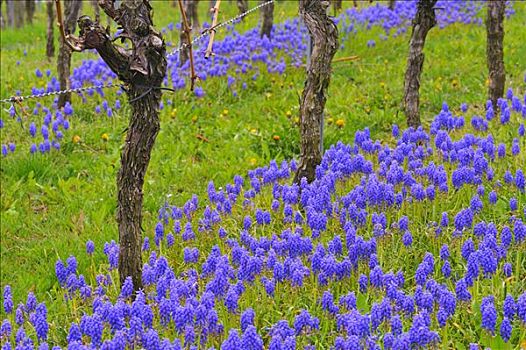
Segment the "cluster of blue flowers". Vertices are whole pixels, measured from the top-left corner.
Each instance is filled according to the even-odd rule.
[[[357,132],[353,144],[338,143],[326,151],[312,183],[289,184],[297,163],[272,161],[268,166],[249,171],[246,177],[237,176],[223,188],[209,182],[206,200],[194,195],[181,207],[166,203],[159,211],[159,220],[153,231],[154,247],[146,236],[142,248],[146,258],[142,274],[144,289],[135,295],[130,277],[116,294],[114,279],[120,246],[114,242],[106,243],[102,249],[108,260],[105,272],[97,275],[92,286],[80,271],[75,256],[57,262],[54,268],[66,302],[74,301],[83,314],[69,315],[68,335],[56,346],[60,325],[49,322],[45,304],[38,303],[33,293],[15,308],[9,284],[3,288],[3,308],[6,315],[0,330],[2,349],[48,349],[66,344],[69,349],[141,347],[145,349],[315,349],[317,344],[336,349],[405,349],[432,346],[445,341],[444,335],[454,331],[446,325],[456,325],[517,345],[526,326],[526,306],[525,269],[520,260],[526,244],[526,191],[524,173],[526,139],[524,135],[526,96],[521,100],[509,90],[506,99],[499,100],[499,113],[510,110],[509,119],[485,117],[489,128],[483,130],[453,113],[445,103],[427,133],[423,128],[400,130],[396,125],[388,140],[372,140],[368,129]],[[478,350],[477,339],[468,339],[465,332],[455,338]],[[91,256],[97,248],[88,240],[85,252]],[[509,146],[516,150],[506,154],[498,150]],[[459,111],[467,112],[469,108],[464,104]]]
[[[80,271],[76,257],[56,261],[55,270],[63,300],[77,308],[69,315],[48,315],[46,306],[30,291],[25,302],[15,306],[9,284],[3,288],[2,303],[5,316],[0,327],[1,349],[136,349],[314,349],[319,346],[336,349],[408,349],[431,346],[448,341],[443,335],[456,330],[452,325],[475,331],[455,335],[477,350],[479,339],[468,339],[466,334],[483,334],[517,345],[526,329],[526,277],[521,255],[526,243],[525,131],[526,99],[509,90],[496,106],[487,101],[484,116],[473,115],[468,121],[444,104],[427,131],[422,128],[401,130],[394,124],[389,140],[373,140],[368,129],[356,132],[353,144],[338,143],[325,152],[313,183],[289,184],[297,165],[294,161],[271,164],[248,172],[247,177],[237,176],[223,188],[209,182],[206,198],[191,197],[181,208],[167,203],[159,210],[159,220],[150,237],[145,237],[142,247],[145,261],[142,271],[143,290],[134,295],[131,277],[119,288],[114,284],[120,246],[112,240],[101,248],[108,261],[90,284],[89,271]],[[243,74],[257,74],[260,61],[271,72],[282,73],[287,64],[302,64],[306,33],[295,19],[274,27],[274,40],[260,39],[256,30],[233,34],[215,43],[216,56],[210,61],[195,59],[202,81],[215,76],[228,76],[228,85],[234,91]],[[403,34],[416,9],[413,2],[398,2],[394,12],[380,6],[348,10],[336,19],[346,37],[361,27],[383,26],[385,33],[380,39]],[[59,147],[74,109],[68,104],[62,111],[37,104],[32,114],[45,116],[42,125],[28,124],[31,138],[41,134],[42,140],[31,145],[31,152],[45,153]],[[478,2],[449,2],[439,13],[439,25],[480,22]],[[111,81],[116,78],[100,60],[88,60],[72,74],[73,87]],[[170,74],[165,84],[182,89],[186,83],[187,66],[180,67],[177,56],[169,59]],[[105,100],[94,111],[110,116],[121,107],[119,99],[112,106]],[[2,145],[3,155],[16,151],[15,143]],[[91,257],[97,248],[92,241],[86,242],[86,253]],[[53,77],[46,88],[48,92],[58,90],[58,81]],[[466,114],[470,107],[463,103],[459,112]],[[16,119],[16,110],[11,108],[9,117]],[[89,91],[86,97],[104,91]],[[174,31],[173,24],[163,31]]]

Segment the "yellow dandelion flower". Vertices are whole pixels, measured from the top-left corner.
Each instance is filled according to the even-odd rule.
[[[249,163],[250,161],[250,165],[255,166],[257,163],[257,159],[253,157],[254,158],[250,158]]]
[[[273,140],[278,141],[280,140],[280,136],[278,135],[274,135],[273,138]]]
[[[333,123],[334,121],[335,120],[331,117],[327,119],[327,121],[329,125]]]
[[[109,140],[109,135],[107,133],[103,133],[101,136],[101,139],[106,142]]]
[[[229,110],[228,109],[224,109],[222,113],[222,114],[226,116],[227,114],[228,116]]]
[[[289,109],[286,113],[287,118],[288,117],[291,117],[292,113]]]
[[[80,136],[78,135],[74,135],[72,139],[72,142],[76,144],[80,142],[81,140]]]
[[[346,122],[342,119],[337,119],[335,124],[340,128],[344,127],[345,123]]]

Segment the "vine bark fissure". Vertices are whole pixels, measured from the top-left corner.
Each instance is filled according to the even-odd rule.
[[[423,51],[427,35],[430,29],[436,25],[436,18],[434,10],[434,6],[437,0],[419,0],[417,6],[417,12],[413,21],[413,25],[409,48],[409,52],[404,83],[404,110],[406,115],[408,126],[413,127],[417,127],[421,124],[419,110],[419,96],[420,78],[424,61],[424,55]]]
[[[125,84],[132,111],[125,143],[121,155],[121,166],[117,176],[118,198],[117,217],[120,247],[119,258],[119,275],[121,285],[130,275],[135,290],[142,288],[142,259],[141,255],[143,187],[145,177],[154,143],[160,128],[159,113],[159,104],[162,96],[161,87],[167,68],[165,43],[160,33],[153,28],[152,10],[149,0],[124,0],[118,9],[115,9],[113,0],[99,0],[99,7],[123,29],[120,36],[131,41],[133,50],[127,50],[115,45],[106,30],[98,23],[85,16],[79,18],[80,37],[73,39],[83,49],[95,49],[110,68]]]
[[[504,31],[503,24],[505,12],[505,0],[491,0],[487,2],[487,13],[486,24],[487,42],[486,51],[488,71],[489,73],[488,78],[489,82],[488,87],[488,95],[493,104],[494,108],[498,108],[497,103],[498,99],[503,97],[505,86],[505,69],[503,57],[503,51]]]
[[[338,48],[338,33],[336,25],[327,15],[327,8],[330,2],[315,0],[299,0],[300,15],[308,29],[311,36],[313,45],[310,63],[307,69],[307,76],[300,103],[300,161],[294,179],[294,183],[299,183],[304,176],[311,183],[315,178],[315,171],[321,160],[320,144],[321,140],[321,123],[326,100],[326,92],[330,82],[332,60]]]

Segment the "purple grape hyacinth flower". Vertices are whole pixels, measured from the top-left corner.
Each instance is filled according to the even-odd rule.
[[[88,240],[86,244],[86,251],[88,255],[93,255],[95,247],[94,242],[92,240]]]
[[[242,346],[243,349],[250,350],[263,350],[263,342],[261,338],[257,332],[255,327],[251,324],[245,331],[242,336],[241,342]]]
[[[501,324],[500,329],[500,333],[501,337],[506,343],[510,340],[512,331],[512,325],[510,321],[506,316],[502,321]]]
[[[3,302],[4,311],[8,314],[12,313],[14,305],[13,302],[12,298],[11,287],[10,285],[6,285],[4,288],[3,297],[4,301]]]
[[[495,333],[495,330],[497,318],[497,312],[495,308],[494,301],[494,297],[492,295],[483,298],[480,308],[482,316],[482,320],[481,324],[482,328],[493,334]]]

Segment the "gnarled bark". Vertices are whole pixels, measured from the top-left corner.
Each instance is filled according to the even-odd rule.
[[[410,42],[409,52],[405,76],[404,91],[404,108],[407,120],[408,126],[413,127],[417,127],[421,124],[419,112],[419,96],[420,78],[424,61],[424,55],[423,50],[425,43],[426,37],[429,31],[436,23],[434,8],[436,0],[419,0],[417,6],[417,12],[413,22],[412,34]]]
[[[270,40],[271,36],[271,33],[273,25],[274,13],[274,4],[273,2],[261,8],[262,20],[261,30],[260,35],[262,39],[264,37],[262,36],[267,36]],[[268,0],[261,0],[260,3],[264,3]]]
[[[112,70],[126,84],[132,112],[125,143],[121,156],[121,166],[117,178],[118,196],[117,219],[119,231],[119,277],[122,286],[127,277],[131,276],[135,290],[142,288],[142,255],[141,257],[143,185],[153,146],[160,127],[159,114],[159,105],[161,98],[161,85],[166,73],[167,65],[165,44],[161,34],[154,29],[151,15],[152,11],[149,0],[124,0],[119,8],[115,8],[112,0],[99,0],[99,5],[123,30],[120,36],[132,41],[132,51],[116,46],[101,25],[85,17],[79,19],[80,37],[77,42],[85,49],[95,49]]]
[[[152,90],[140,99],[133,101],[148,91],[148,88],[140,87],[144,84],[151,84],[159,88],[163,80],[144,80],[140,79],[132,85],[128,93],[131,100],[132,114],[129,125],[124,148],[121,154],[121,167],[118,174],[117,184],[118,188],[118,203],[117,218],[119,229],[119,242],[120,246],[119,263],[119,274],[121,286],[127,277],[131,275],[135,290],[142,289],[142,255],[141,257],[143,186],[145,177],[154,143],[160,128],[159,111],[159,104],[161,97],[161,90]]]
[[[329,85],[331,73],[331,62],[338,48],[338,33],[336,25],[326,14],[328,2],[316,0],[300,0],[299,4],[300,10],[300,15],[309,31],[313,45],[312,54],[307,70],[307,76],[300,103],[300,126],[301,152],[299,165],[293,181],[298,184],[304,176],[311,183],[315,178],[315,170],[321,161],[321,125],[326,98],[326,91]]]
[[[504,96],[505,80],[505,70],[503,56],[503,48],[504,30],[503,25],[505,10],[505,0],[489,0],[487,3],[487,16],[486,21],[487,43],[486,51],[487,59],[487,64],[489,72],[489,87],[488,91],[489,99],[492,101],[494,108],[497,108],[497,99]]]
[[[49,0],[46,2],[47,24],[47,34],[46,51],[46,55],[50,60],[54,55],[55,50],[54,39],[54,30],[55,20],[54,11],[53,0]]]
[[[59,77],[60,89],[63,90],[70,88],[69,78],[71,70],[71,49],[64,43],[63,38],[59,35],[59,51],[57,59],[57,70]],[[82,6],[82,1],[78,0],[64,0],[64,29],[67,34],[72,34],[75,32],[77,19]],[[60,94],[58,100],[58,108],[64,107],[66,103],[71,101],[71,93]]]

